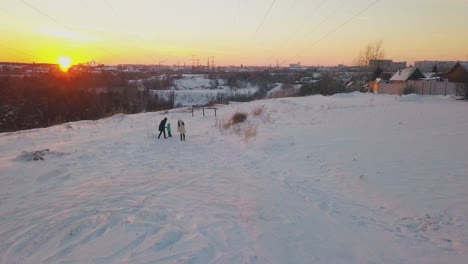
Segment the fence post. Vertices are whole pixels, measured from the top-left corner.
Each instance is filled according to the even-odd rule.
[[[422,91],[421,95],[424,95],[424,82],[422,82]]]
[[[216,113],[217,109],[215,107],[214,111],[215,109],[215,115],[216,117]]]
[[[202,106],[203,116],[205,116],[204,106],[203,108]]]
[[[447,95],[447,91],[448,81],[446,81],[445,84],[445,91],[444,95],[446,96]]]
[[[194,115],[194,106],[192,106],[192,118]]]

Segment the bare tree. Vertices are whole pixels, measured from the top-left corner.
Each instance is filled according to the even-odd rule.
[[[355,64],[358,66],[368,66],[370,60],[374,60],[383,59],[385,56],[385,52],[383,48],[383,40],[379,40],[375,42],[371,42],[364,48],[366,49],[361,50],[356,60]]]

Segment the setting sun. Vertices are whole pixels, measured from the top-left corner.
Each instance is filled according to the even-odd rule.
[[[72,62],[71,58],[67,57],[59,57],[58,59],[58,63],[60,68],[63,72],[67,72],[70,67],[72,63]]]

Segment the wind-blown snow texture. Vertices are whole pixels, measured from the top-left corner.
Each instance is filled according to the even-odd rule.
[[[165,114],[149,113],[127,116],[119,115],[97,121],[82,121],[42,129],[0,134],[0,263],[468,263],[468,164],[466,155],[468,148],[468,104],[445,97],[424,97],[413,95],[400,97],[353,93],[328,97],[316,96],[301,98],[263,100],[220,107],[217,118],[225,119],[237,111],[249,112],[248,123],[237,134],[218,130],[214,113],[196,112],[194,117],[182,108]],[[179,142],[177,132],[168,140],[156,139],[157,124],[166,115],[175,132],[176,119],[184,119],[187,129],[187,142]],[[18,158],[23,152],[44,149],[62,155],[45,155],[43,161],[28,161]],[[258,129],[256,137],[246,139],[241,132],[253,126]],[[257,117],[251,113],[262,105],[266,111]]]

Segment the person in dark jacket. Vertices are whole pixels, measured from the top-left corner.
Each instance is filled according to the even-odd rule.
[[[163,132],[164,134],[164,138],[167,139],[166,135],[165,130],[167,120],[166,116],[160,123],[159,125],[159,129],[160,133],[159,133],[158,138],[158,140]]]

